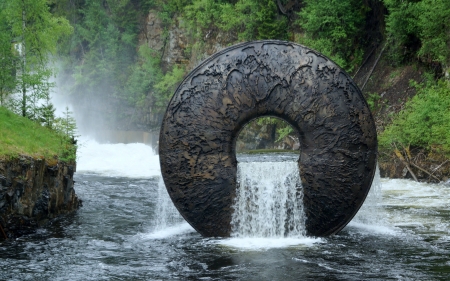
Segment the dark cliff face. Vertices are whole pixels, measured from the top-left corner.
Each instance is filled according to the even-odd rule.
[[[9,160],[0,160],[0,228],[0,239],[17,237],[26,234],[31,233],[38,227],[44,224],[49,220],[61,214],[66,214],[74,211],[81,205],[81,201],[76,196],[73,186],[74,185],[73,176],[76,168],[76,164],[67,164],[56,160],[50,161],[22,156],[18,158]]]

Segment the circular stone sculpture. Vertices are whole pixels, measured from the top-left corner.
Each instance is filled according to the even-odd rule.
[[[301,151],[298,164],[303,187],[307,234],[314,236],[327,236],[338,232],[352,219],[362,204],[370,188],[376,167],[377,143],[374,121],[366,102],[357,86],[343,70],[323,55],[303,46],[285,41],[265,40],[240,44],[226,48],[205,60],[187,76],[177,89],[167,108],[161,128],[159,146],[161,171],[170,197],[182,216],[201,234],[208,237],[228,237],[231,231],[232,204],[235,196],[237,165],[235,143],[240,130],[252,119],[264,116],[276,116],[286,121],[296,129],[300,141]]]

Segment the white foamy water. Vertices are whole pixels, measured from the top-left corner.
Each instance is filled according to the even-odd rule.
[[[386,225],[384,211],[382,193],[382,187],[379,168],[377,164],[376,170],[372,184],[368,194],[363,204],[355,216],[350,223],[350,225],[362,228],[367,230],[374,231],[388,232],[391,230],[386,229]]]
[[[288,237],[284,238],[267,238],[247,237],[242,238],[232,238],[221,240],[217,240],[213,242],[222,245],[240,249],[245,250],[264,250],[274,248],[283,248],[295,246],[300,247],[310,247],[317,243],[321,243],[324,241],[320,238],[309,237],[297,238]]]
[[[297,162],[240,162],[238,165],[236,198],[233,206],[234,212],[232,216],[232,236],[240,238],[244,237],[267,238],[282,238],[287,237],[296,238],[305,236],[305,218],[303,208],[303,194]]]
[[[171,226],[167,226],[163,228],[155,230],[149,233],[141,234],[139,235],[144,239],[164,239],[170,237],[184,234],[194,232],[196,231],[186,222],[181,223],[175,224]]]
[[[389,212],[385,212],[387,224],[394,227],[412,229],[419,229],[422,231],[435,233],[448,238],[450,234],[450,221],[447,214],[450,210],[450,205],[449,201],[450,195],[450,187],[440,184],[430,184],[401,179],[382,179],[383,205],[386,209],[393,210]],[[411,210],[406,212],[402,210]]]
[[[82,173],[89,173],[98,174],[103,176],[114,177],[149,178],[156,176],[160,176],[159,156],[155,154],[151,147],[141,143],[125,144],[101,144],[94,140],[85,138],[81,138],[78,142],[79,146],[77,154],[78,155],[77,166],[77,172]]]
[[[183,218],[175,207],[171,200],[163,181],[161,176],[158,183],[157,198],[157,203],[155,217],[155,224],[152,229],[152,231],[144,236],[148,239],[161,239],[190,232],[196,232]]]

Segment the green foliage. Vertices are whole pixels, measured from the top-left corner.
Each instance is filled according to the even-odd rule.
[[[0,88],[2,99],[8,93],[12,99],[9,104],[14,111],[35,120],[39,120],[39,102],[48,97],[53,84],[48,82],[54,71],[48,66],[51,61],[51,55],[56,54],[57,44],[62,37],[70,33],[72,29],[67,20],[61,17],[56,17],[51,14],[46,0],[12,0],[10,1],[0,1],[0,23],[1,29],[0,34],[0,47],[2,54],[2,67],[6,67],[1,71]]]
[[[39,120],[42,125],[49,128],[54,128],[55,114],[56,109],[50,101],[49,97],[47,97],[44,104],[40,106],[39,111],[40,120]]]
[[[445,152],[450,156],[450,82],[446,81],[438,81],[437,83],[433,82],[429,82],[422,85],[414,84],[418,92],[406,105],[404,109],[396,116],[392,122],[379,137],[379,143],[380,147],[389,149],[391,145],[398,144],[404,147],[413,146],[422,147],[428,149],[439,149]]]
[[[74,75],[76,83],[75,87],[76,91],[90,95],[95,93],[93,92],[109,95],[117,94],[116,82],[125,81],[126,70],[129,64],[133,61],[135,41],[135,33],[132,32],[136,25],[126,26],[122,32],[116,20],[120,16],[113,13],[121,7],[121,5],[114,6],[106,1],[104,6],[101,1],[89,1],[82,11],[83,17],[83,21],[75,25],[75,32],[72,41],[81,48],[82,52],[83,63],[75,65],[75,71]],[[114,0],[110,2],[114,5]]]
[[[288,21],[287,17],[279,15],[277,7],[275,1],[271,0],[266,0],[264,1],[257,1],[258,3],[262,2],[259,6],[259,10],[257,14],[258,19],[257,28],[258,36],[257,34],[257,39],[275,39],[286,40],[287,38]]]
[[[363,4],[362,0],[305,0],[305,6],[298,14],[299,18],[297,24],[304,30],[305,35],[299,42],[328,56],[346,70],[351,71],[357,65],[361,63],[363,51],[362,46],[364,42],[360,42],[361,35],[363,31],[365,17],[368,7]]]
[[[367,96],[366,100],[368,104],[370,109],[372,112],[376,110],[377,108],[377,104],[381,97],[380,96],[378,93],[368,93]]]
[[[450,63],[450,1],[446,0],[425,0],[417,3],[418,15],[419,37],[422,43],[418,55],[428,60],[437,61],[444,64]]]
[[[16,87],[16,66],[18,58],[17,54],[13,49],[13,38],[9,28],[11,28],[6,19],[5,10],[1,9],[0,12],[0,106],[5,104],[6,99],[13,91]],[[5,4],[1,3],[0,7]]]
[[[222,12],[218,26],[223,30],[227,31],[231,31],[236,34],[239,41],[252,40],[256,39],[257,35],[256,33],[257,29],[258,20],[257,13],[258,9],[258,5],[257,1],[246,1],[240,0],[235,3],[236,4],[228,3],[223,4],[222,8]]]
[[[21,155],[27,155],[35,157],[51,159],[55,156],[62,160],[69,161],[74,160],[74,157],[65,157],[67,154],[67,150],[75,151],[76,148],[71,140],[69,143],[66,138],[58,132],[47,127],[43,127],[37,123],[32,121],[27,118],[17,115],[4,107],[0,107],[0,158]]]
[[[160,60],[157,53],[146,45],[142,45],[139,49],[138,56],[138,62],[131,66],[131,73],[126,83],[124,91],[128,94],[127,99],[129,103],[139,106],[143,105],[143,102],[152,89],[154,85],[162,79],[163,74],[160,65]]]
[[[256,122],[259,126],[268,125],[274,125],[276,128],[275,142],[279,142],[280,141],[289,135],[293,135],[294,131],[293,127],[283,120],[279,118],[275,117],[261,117],[257,119],[256,118]]]
[[[159,82],[154,85],[154,89],[156,100],[156,106],[165,109],[171,98],[176,88],[183,78],[185,73],[184,69],[176,65],[172,70],[167,72],[162,78]]]
[[[446,0],[409,0],[405,1],[401,0],[383,0],[389,12],[386,18],[386,31],[393,46],[391,55],[397,63],[402,61],[409,55],[416,55],[428,62],[438,62],[444,64],[450,64],[450,35],[448,31],[450,28],[450,1]]]
[[[287,18],[283,15],[279,14],[275,1],[269,0],[260,1],[254,0],[223,1],[205,0],[192,0],[191,4],[186,6],[184,13],[190,28],[196,36],[200,37],[215,28],[235,34],[238,41],[245,41],[259,39],[279,39],[283,40],[287,39]]]
[[[285,124],[287,125],[277,128],[278,139],[277,137],[276,142],[280,141],[289,135],[291,135],[294,131],[294,129],[286,123]]]
[[[127,98],[130,103],[137,106],[143,106],[145,98],[150,94],[154,100],[154,108],[158,110],[164,110],[166,107],[176,87],[182,80],[185,74],[185,69],[177,65],[164,74],[160,65],[160,60],[157,53],[148,47],[144,45],[140,47],[139,52],[138,62],[132,66],[132,71],[126,84],[124,90],[128,94]]]
[[[196,26],[200,28],[205,29],[212,27],[220,18],[222,10],[221,4],[223,4],[223,1],[205,0],[193,0],[191,4],[184,9],[184,13],[185,17],[191,21],[191,27]]]
[[[60,45],[60,54],[64,59],[63,71],[70,78],[69,83],[65,83],[64,91],[71,97],[75,106],[81,106],[88,114],[83,117],[95,122],[101,121],[95,118],[99,115],[105,118],[107,122],[112,122],[123,117],[121,109],[130,103],[134,105],[142,98],[136,95],[137,89],[132,89],[131,94],[125,89],[138,87],[136,82],[127,82],[131,79],[136,81],[139,77],[136,60],[138,56],[137,51],[139,29],[141,22],[156,1],[150,0],[141,1],[125,0],[109,0],[103,1],[89,0],[85,1],[77,0],[64,0],[60,2],[55,0],[54,12],[58,14],[66,14],[74,27],[74,32],[70,39]],[[134,74],[134,78],[129,77]]]
[[[54,127],[55,131],[59,134],[61,146],[60,153],[60,159],[67,162],[76,161],[76,149],[77,151],[76,136],[77,128],[75,120],[73,117],[73,113],[66,107],[62,117],[56,118],[54,123]]]

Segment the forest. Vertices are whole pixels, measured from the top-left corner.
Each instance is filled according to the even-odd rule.
[[[0,0],[0,104],[16,113],[48,127],[58,127],[50,97],[57,93],[70,99],[75,108],[83,108],[85,113],[78,122],[94,124],[94,128],[153,130],[158,128],[161,117],[172,94],[185,75],[213,52],[239,42],[263,39],[275,39],[292,41],[309,47],[325,54],[352,75],[361,88],[376,120],[378,134],[380,166],[392,171],[391,176],[402,174],[388,163],[402,163],[413,177],[419,177],[434,181],[446,180],[450,173],[450,14],[450,1],[442,0],[217,0]],[[279,135],[292,133],[284,127],[279,127]],[[400,79],[407,81],[397,87]]]

